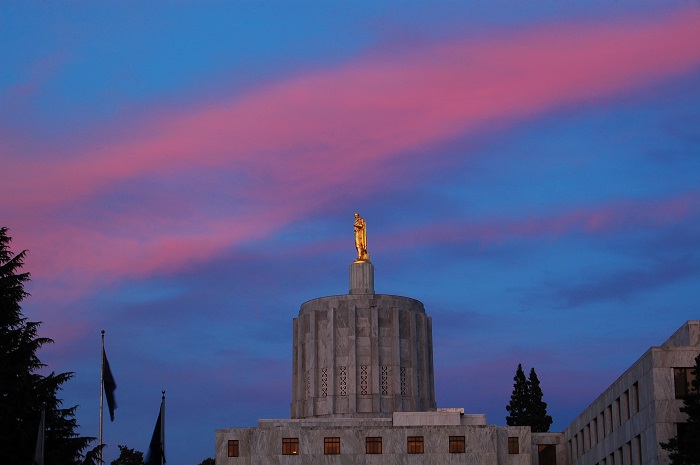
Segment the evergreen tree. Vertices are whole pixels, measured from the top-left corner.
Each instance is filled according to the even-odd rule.
[[[693,376],[691,392],[684,398],[683,405],[680,409],[683,413],[687,414],[687,421],[682,428],[679,428],[678,435],[670,440],[666,443],[661,443],[662,448],[669,451],[669,456],[671,460],[671,465],[696,465],[700,464],[700,353],[695,359],[695,365],[692,372]]]
[[[118,458],[111,462],[111,465],[144,465],[144,453],[127,447],[123,445],[118,445],[119,451],[120,449],[120,454]]]
[[[509,405],[505,406],[509,414],[506,418],[507,425],[512,426],[524,426],[528,425],[528,405],[530,402],[530,392],[529,385],[522,369],[521,363],[519,364],[514,379],[514,386]]]
[[[543,401],[543,393],[540,386],[540,382],[533,366],[530,372],[528,380],[529,394],[529,404],[527,408],[528,425],[531,426],[531,432],[548,432],[553,420],[551,416],[547,414],[547,403]]]
[[[543,394],[540,386],[540,382],[534,368],[531,369],[528,380],[526,378],[521,364],[519,364],[514,379],[515,383],[513,389],[510,402],[505,409],[510,413],[506,418],[507,425],[512,426],[530,426],[533,432],[548,432],[552,423],[552,417],[546,413],[547,404],[543,400]]]
[[[40,322],[30,322],[23,316],[20,304],[29,294],[23,288],[30,277],[29,273],[19,273],[26,255],[26,250],[14,255],[9,248],[10,238],[7,234],[7,228],[1,227],[0,232],[0,450],[5,464],[31,464],[34,454],[42,407],[45,409],[45,436],[44,457],[46,465],[58,465],[79,463],[83,451],[92,439],[79,437],[75,432],[77,425],[74,415],[76,407],[61,409],[62,401],[56,396],[62,385],[72,377],[74,373],[66,373],[42,375],[36,372],[45,367],[35,353],[44,345],[54,341],[36,336]]]
[[[80,465],[103,465],[104,461],[101,458],[102,452],[105,446],[104,444],[96,446],[86,453]]]

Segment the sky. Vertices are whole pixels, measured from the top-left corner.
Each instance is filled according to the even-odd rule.
[[[305,300],[349,292],[349,266],[355,258],[352,224],[355,211],[365,219],[377,293],[407,296],[422,301],[432,320],[437,407],[464,407],[467,413],[485,413],[490,424],[504,425],[517,364],[536,369],[555,431],[561,431],[648,348],[662,343],[686,321],[700,318],[700,2],[690,0],[486,1],[348,1],[128,2],[2,2],[0,16],[0,225],[10,227],[12,251],[29,250],[24,269],[33,276],[22,311],[30,321],[43,321],[39,335],[56,341],[38,353],[50,371],[76,373],[60,394],[65,406],[75,406],[80,435],[98,436],[101,330],[105,330],[105,349],[117,384],[115,422],[104,421],[105,460],[116,459],[119,444],[145,452],[166,390],[166,452],[168,465],[195,465],[214,454],[215,429],[255,425],[260,418],[290,418],[292,321]]]

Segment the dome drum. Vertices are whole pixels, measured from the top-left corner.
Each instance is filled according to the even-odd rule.
[[[405,297],[377,294],[351,294],[314,299],[303,304],[298,317],[294,319],[293,392],[291,418],[306,418],[322,416],[349,417],[376,416],[391,416],[393,412],[424,411],[435,410],[432,341],[432,323],[421,302]]]

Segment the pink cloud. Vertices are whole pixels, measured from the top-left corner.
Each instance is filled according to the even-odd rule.
[[[334,70],[312,73],[264,87],[244,97],[221,104],[157,116],[131,140],[114,142],[62,160],[31,163],[23,169],[46,183],[34,182],[27,203],[66,202],[119,181],[139,174],[186,170],[191,165],[211,165],[284,179],[316,167],[335,184],[354,168],[400,155],[402,151],[443,140],[472,129],[477,124],[490,119],[512,119],[523,115],[636,89],[655,80],[696,69],[700,64],[700,10],[692,7],[665,18],[611,23],[585,23],[561,24],[513,33],[506,37],[438,44],[395,57],[374,55]],[[10,180],[11,187],[23,190],[24,182]]]
[[[59,277],[67,260],[78,270],[91,270],[91,274],[138,275],[186,264],[189,260],[206,258],[243,240],[268,235],[289,222],[336,200],[332,193],[377,189],[386,178],[386,162],[399,159],[404,152],[420,150],[472,131],[487,122],[503,123],[565,106],[639,90],[650,83],[697,69],[700,63],[700,10],[690,7],[665,17],[611,22],[557,24],[515,32],[499,38],[488,37],[434,44],[395,56],[378,52],[335,69],[313,72],[265,86],[239,98],[195,108],[156,112],[127,139],[97,142],[91,148],[70,154],[56,146],[51,157],[38,161],[0,147],[5,173],[13,173],[0,184],[0,195],[18,199],[17,210],[28,211],[23,228],[41,253],[55,253],[38,272]],[[247,179],[246,187],[232,188],[230,195],[249,206],[251,212],[233,218],[205,218],[194,228],[191,221],[177,220],[136,237],[125,237],[109,233],[109,222],[92,231],[90,224],[71,226],[50,215],[119,189],[132,179],[182,175],[197,167],[219,169]],[[509,233],[523,235],[581,227],[594,231],[613,224],[616,218],[603,211],[565,215],[544,225],[525,221],[508,224]],[[119,224],[118,214],[108,217],[112,224]],[[486,239],[491,232],[488,228],[478,233]]]
[[[655,228],[678,223],[686,219],[700,216],[700,191],[692,191],[676,197],[658,200],[614,201],[606,204],[574,209],[518,219],[496,219],[461,225],[453,223],[435,225],[405,234],[392,235],[391,243],[405,246],[436,243],[458,243],[475,242],[483,244],[497,243],[516,238],[555,238],[568,234],[607,235],[635,228]]]

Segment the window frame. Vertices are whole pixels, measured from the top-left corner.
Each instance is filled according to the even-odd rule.
[[[340,455],[341,451],[340,444],[340,437],[324,437],[324,455]]]
[[[366,447],[365,454],[383,454],[382,447],[382,436],[377,437],[375,436],[367,436],[366,439]]]
[[[424,454],[424,436],[407,436],[407,454]]]
[[[449,436],[449,453],[466,453],[466,445],[465,436]]]
[[[507,444],[508,448],[508,454],[511,455],[519,454],[519,437],[513,437],[509,436]]]
[[[282,455],[299,455],[299,438],[297,437],[295,438],[282,438]]]
[[[239,440],[235,439],[237,440],[228,440],[227,449],[228,457],[239,457]]]
[[[695,377],[694,372],[694,367],[674,367],[673,369],[674,389],[675,399],[684,399],[688,397],[688,395],[695,394],[696,391],[692,384]],[[683,385],[680,384],[681,381],[684,381]]]

